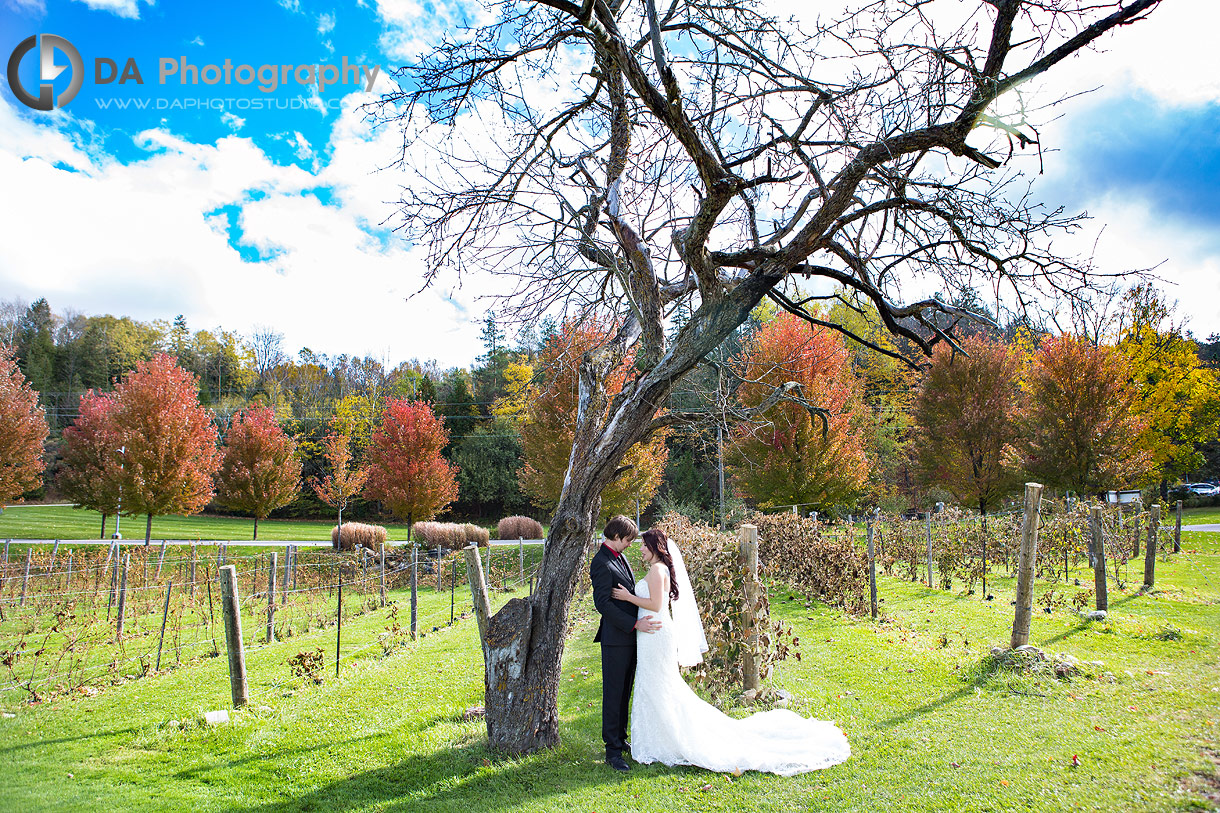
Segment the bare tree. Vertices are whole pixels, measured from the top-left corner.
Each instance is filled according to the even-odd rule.
[[[1142,18],[1159,0],[986,0],[953,21],[934,16],[927,0],[859,0],[859,9],[804,30],[744,0],[715,3],[675,0],[659,10],[653,0],[500,0],[495,23],[440,46],[399,76],[403,90],[382,98],[377,114],[404,126],[403,167],[413,173],[403,205],[404,227],[431,248],[427,283],[470,269],[501,275],[512,285],[498,306],[526,322],[558,310],[611,321],[618,333],[582,360],[577,425],[566,484],[555,513],[536,590],[528,599],[513,599],[491,620],[487,634],[487,726],[492,745],[513,752],[530,752],[559,742],[557,695],[569,604],[594,535],[600,492],[617,476],[624,452],[670,418],[653,420],[677,381],[736,328],[765,296],[816,324],[828,324],[816,299],[790,297],[794,278],[815,278],[842,286],[847,303],[879,320],[917,356],[952,338],[954,321],[968,314],[935,298],[911,298],[911,291],[957,290],[979,283],[1018,309],[1088,289],[1090,271],[1050,251],[1049,237],[1078,223],[1076,217],[1040,206],[1011,158],[1039,140],[1019,88],[1114,29]],[[606,397],[605,376],[627,358],[634,372],[618,396]],[[663,328],[668,314],[680,306],[691,316],[668,342]]]
[[[248,346],[253,354],[256,371],[260,387],[266,390],[269,381],[274,380],[278,383],[278,378],[275,374],[277,367],[289,361],[282,348],[283,334],[267,326],[256,326],[248,342]]]

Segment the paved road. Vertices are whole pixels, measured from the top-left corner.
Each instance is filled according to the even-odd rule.
[[[1220,524],[1204,524],[1202,525],[1182,525],[1182,531],[1195,531],[1220,532]]]

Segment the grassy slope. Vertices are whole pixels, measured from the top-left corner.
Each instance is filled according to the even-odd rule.
[[[241,712],[230,727],[167,726],[228,704],[223,658],[108,689],[96,697],[25,707],[6,706],[17,717],[0,720],[0,754],[11,764],[0,806],[10,809],[161,809],[186,805],[198,810],[690,810],[1185,810],[1194,798],[1181,784],[1195,770],[1214,770],[1203,751],[1215,748],[1220,686],[1220,538],[1193,533],[1184,540],[1187,552],[1158,568],[1159,593],[1113,595],[1110,623],[1088,624],[1067,613],[1037,614],[1031,640],[1046,649],[1104,661],[1116,683],[1077,679],[1071,683],[987,673],[977,667],[990,646],[1006,641],[1011,619],[1011,583],[999,580],[994,604],[884,578],[880,582],[887,622],[876,625],[798,600],[782,587],[773,588],[773,611],[793,624],[802,640],[803,660],[783,662],[773,682],[798,696],[798,711],[838,721],[851,739],[855,756],[842,766],[794,779],[749,775],[737,779],[696,770],[640,766],[623,779],[600,764],[598,658],[588,621],[578,623],[565,660],[561,709],[564,744],[554,751],[516,760],[486,752],[481,722],[462,722],[461,709],[481,701],[481,661],[471,621],[431,634],[402,653],[349,666],[341,679],[289,693],[283,658],[312,645],[307,636],[264,650],[251,660],[253,709]],[[369,641],[388,621],[381,609],[348,624],[354,640]],[[1167,625],[1182,631],[1182,641],[1155,638]],[[316,634],[320,645],[333,641],[331,630]]]

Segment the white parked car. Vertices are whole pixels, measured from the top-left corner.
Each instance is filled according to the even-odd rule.
[[[1215,485],[1208,483],[1190,483],[1187,487],[1198,496],[1212,496],[1220,494],[1220,486]]]

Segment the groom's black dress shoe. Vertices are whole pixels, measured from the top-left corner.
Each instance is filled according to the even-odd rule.
[[[607,765],[620,772],[626,772],[630,770],[630,766],[626,762],[621,755],[608,755],[605,760]]]

